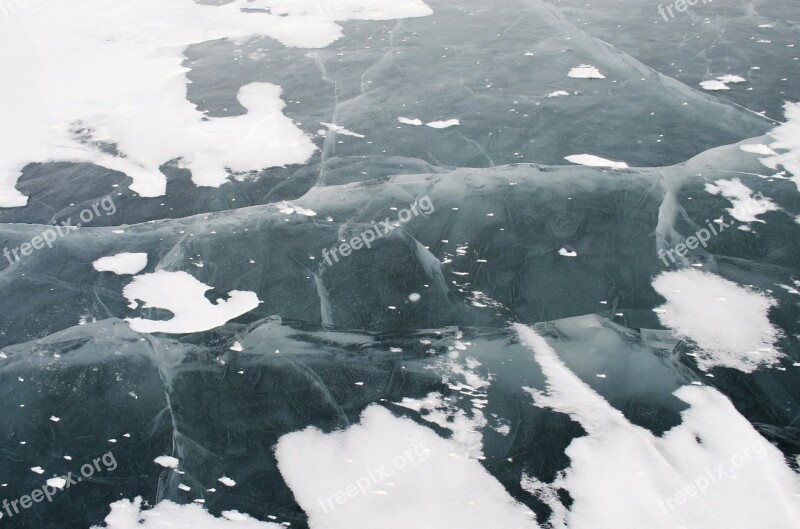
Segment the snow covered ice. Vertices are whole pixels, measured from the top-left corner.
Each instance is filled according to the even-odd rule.
[[[0,385],[0,524],[16,528],[460,529],[475,526],[503,529],[795,529],[800,523],[800,56],[796,27],[800,6],[787,0],[759,4],[626,2],[427,0],[0,0]]]

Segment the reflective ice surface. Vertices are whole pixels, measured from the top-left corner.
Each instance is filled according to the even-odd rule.
[[[800,524],[800,49],[796,48],[800,6],[786,0],[766,4],[538,1],[343,0],[195,2],[184,0],[20,2],[0,0],[0,140],[0,402],[0,525],[22,528],[242,527],[343,528],[793,528]]]

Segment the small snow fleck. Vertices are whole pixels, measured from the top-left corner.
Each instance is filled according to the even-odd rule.
[[[419,119],[415,119],[403,117],[397,117],[398,121],[403,124],[416,126],[420,126],[424,123]]]
[[[174,469],[178,467],[179,463],[178,459],[172,456],[162,455],[154,459],[154,463],[166,468],[170,468]]]
[[[460,119],[450,119],[448,120],[434,121],[426,124],[428,127],[436,129],[445,129],[454,126],[460,125]]]
[[[229,487],[234,487],[237,483],[232,479],[226,476],[221,477],[217,480],[224,485],[225,485]]]
[[[46,481],[47,486],[56,489],[60,490],[64,488],[66,484],[66,479],[58,477],[54,477]]]

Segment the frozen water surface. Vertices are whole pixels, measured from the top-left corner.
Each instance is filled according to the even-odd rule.
[[[0,0],[0,246],[0,501],[0,524],[12,528],[464,528],[797,528],[800,518],[800,52],[797,43],[800,6],[788,0],[761,3],[550,0],[459,1],[419,0],[82,0]]]

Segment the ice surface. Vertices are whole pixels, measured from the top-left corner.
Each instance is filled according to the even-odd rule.
[[[1,513],[12,527],[408,527],[792,527],[797,522],[800,396],[800,204],[796,3],[699,3],[666,21],[652,2],[413,0],[185,0],[120,2],[68,0],[64,2],[0,2],[0,111],[0,247],[0,398],[1,498],[11,502],[49,485],[59,490],[52,500]],[[400,452],[408,464],[387,479],[374,470]],[[74,485],[64,477],[88,464],[94,475]],[[414,452],[405,433],[427,444]],[[97,459],[111,452],[114,471]],[[704,90],[709,80],[727,90]]]

